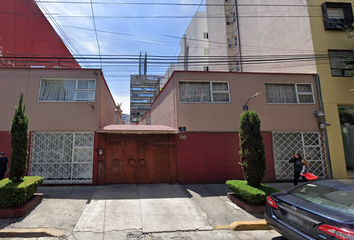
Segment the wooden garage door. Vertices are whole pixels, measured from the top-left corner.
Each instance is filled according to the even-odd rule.
[[[131,183],[135,184],[142,183],[172,183],[177,181],[176,176],[176,146],[175,135],[163,134],[102,134],[105,136],[100,138],[99,147],[102,151],[103,156],[99,156],[99,184],[102,184],[102,180],[104,177],[104,183]]]

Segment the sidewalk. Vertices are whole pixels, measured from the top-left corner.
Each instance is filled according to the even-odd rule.
[[[44,193],[44,199],[34,210],[22,218],[14,219],[0,219],[0,228],[4,231],[14,232],[24,230],[32,231],[36,229],[43,229],[49,232],[54,231],[59,239],[137,239],[141,238],[148,239],[167,239],[160,236],[178,236],[185,235],[190,237],[186,239],[204,239],[199,236],[209,235],[208,239],[243,239],[239,236],[250,234],[261,234],[258,239],[265,239],[260,230],[259,233],[250,233],[244,232],[237,234],[233,231],[215,231],[216,227],[227,225],[235,221],[257,221],[263,219],[263,215],[253,215],[249,214],[227,199],[228,190],[225,184],[191,185],[171,185],[167,184],[133,185],[124,185],[88,186],[40,187],[38,191]],[[269,185],[285,190],[293,185],[289,183],[275,183]],[[268,230],[266,236],[272,238],[280,235],[274,231]]]

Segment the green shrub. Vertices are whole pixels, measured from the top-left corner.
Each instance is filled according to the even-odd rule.
[[[28,127],[29,119],[25,111],[26,104],[23,104],[24,93],[22,92],[20,96],[19,105],[18,107],[15,107],[15,113],[13,119],[10,133],[12,137],[11,142],[12,151],[10,163],[9,178],[14,182],[21,182],[25,174],[25,171],[27,167],[27,159],[28,151],[27,149],[29,140],[29,136]]]
[[[229,189],[235,193],[235,194],[243,199],[247,202],[248,202],[254,205],[262,205],[266,203],[266,197],[270,194],[281,191],[277,189],[263,184],[262,184],[257,188],[251,186],[246,182],[248,181],[234,180],[228,180],[226,183]]]
[[[0,208],[16,207],[21,205],[25,203],[31,198],[33,194],[37,192],[37,188],[42,184],[44,178],[37,176],[31,177],[24,177],[22,182],[16,183],[13,182],[7,178],[0,181]]]
[[[239,125],[240,153],[240,163],[242,167],[244,174],[245,179],[249,185],[257,188],[260,187],[262,179],[265,173],[266,167],[265,151],[265,147],[263,143],[263,138],[261,132],[260,124],[261,122],[256,112],[254,111],[244,111],[241,115],[239,121]]]

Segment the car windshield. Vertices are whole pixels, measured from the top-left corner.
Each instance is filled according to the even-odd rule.
[[[312,183],[308,183],[292,190],[288,192],[290,194],[295,197],[299,198],[312,203],[320,205],[333,210],[344,211],[350,214],[354,214],[354,193],[330,186],[326,186],[318,184]]]

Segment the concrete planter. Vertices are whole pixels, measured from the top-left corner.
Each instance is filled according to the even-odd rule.
[[[237,205],[246,211],[251,214],[264,214],[265,209],[265,205],[258,206],[252,205],[249,203],[248,203],[234,194],[233,192],[228,192],[227,195],[228,198]]]
[[[43,197],[43,193],[35,193],[30,199],[27,203],[20,207],[11,208],[1,209],[0,207],[0,218],[16,218],[21,217],[23,216],[34,208],[42,201]]]

